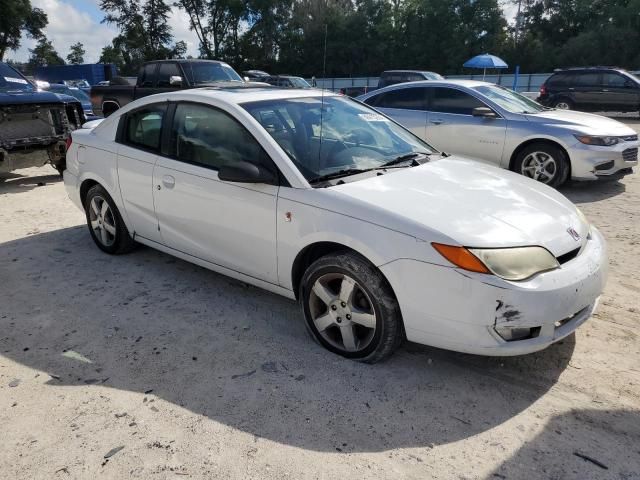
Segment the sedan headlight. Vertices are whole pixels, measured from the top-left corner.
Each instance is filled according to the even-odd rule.
[[[506,280],[515,281],[525,280],[536,274],[560,267],[558,261],[549,251],[542,247],[537,246],[491,249],[465,248],[433,243],[433,247],[443,256],[453,264],[466,270],[483,273],[492,273]]]
[[[575,138],[579,141],[584,144],[598,146],[612,146],[619,143],[624,140],[620,137],[610,136],[599,136],[579,135],[575,135]]]

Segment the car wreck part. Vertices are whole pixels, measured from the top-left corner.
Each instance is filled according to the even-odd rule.
[[[444,257],[458,267],[470,271],[482,273],[491,273],[506,280],[517,281],[525,280],[538,273],[555,269],[559,267],[558,260],[545,248],[536,246],[494,249],[482,249],[459,247],[433,243],[432,246]]]
[[[16,169],[42,166],[50,162],[60,173],[65,169],[66,141],[72,131],[80,127],[84,120],[81,106],[73,102],[56,104],[25,104],[7,105],[0,107],[0,172],[8,172]]]

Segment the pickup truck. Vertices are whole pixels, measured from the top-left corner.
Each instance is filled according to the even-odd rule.
[[[8,172],[17,169],[44,165],[50,162],[61,174],[65,167],[67,144],[71,137],[71,131],[81,127],[85,120],[81,102],[70,96],[40,91],[18,71],[9,65],[0,61],[0,172]]]
[[[91,100],[94,114],[107,117],[113,112],[134,100],[148,95],[176,90],[207,86],[226,82],[243,83],[243,79],[234,69],[224,62],[209,60],[187,59],[189,60],[163,60],[147,62],[141,66],[135,85],[124,85],[92,86],[91,91]]]

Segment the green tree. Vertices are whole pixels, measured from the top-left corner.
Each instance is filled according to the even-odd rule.
[[[122,58],[124,74],[134,74],[141,64],[146,61],[169,58],[176,52],[180,52],[183,45],[171,45],[172,35],[168,20],[171,6],[164,0],[146,0],[141,2],[134,0],[101,0],[100,6],[106,13],[103,22],[114,24],[120,29],[120,33],[112,42],[112,47]]]
[[[46,37],[41,37],[33,49],[29,49],[30,55],[28,62],[29,65],[32,70],[39,66],[62,65],[66,64],[55,49],[52,44]]]
[[[8,50],[15,50],[20,47],[20,42],[24,31],[28,37],[38,39],[44,37],[43,30],[48,21],[47,16],[41,9],[32,7],[29,0],[0,0],[0,61],[2,61]]]
[[[78,42],[70,46],[70,52],[66,57],[68,64],[84,64],[84,56],[86,52],[81,42]]]

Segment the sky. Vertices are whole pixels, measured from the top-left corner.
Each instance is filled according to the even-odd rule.
[[[111,43],[112,39],[119,33],[115,26],[101,23],[104,16],[98,5],[100,0],[31,0],[32,6],[42,9],[48,16],[49,23],[45,29],[45,33],[48,39],[52,41],[54,47],[63,59],[68,55],[70,46],[78,42],[83,43],[86,53],[83,60],[88,63],[94,63],[98,61],[103,47]],[[174,41],[183,40],[187,43],[187,55],[198,56],[198,43],[196,35],[189,30],[189,22],[188,17],[184,11],[174,8],[171,13],[169,21],[174,37]],[[8,52],[6,58],[18,61],[27,61],[29,56],[29,48],[33,48],[36,42],[23,35],[21,42],[21,46],[18,50]]]
[[[94,63],[98,61],[103,47],[111,43],[112,39],[119,33],[114,26],[101,23],[105,15],[98,7],[99,0],[31,0],[32,6],[40,8],[47,13],[49,22],[45,30],[46,35],[60,55],[65,59],[69,51],[70,45],[79,42],[83,43],[86,53],[84,59],[86,63]],[[198,43],[196,35],[189,30],[189,20],[185,12],[173,7],[169,21],[175,41],[184,40],[187,44],[187,55],[198,56]],[[23,36],[19,50],[8,52],[6,58],[23,62],[28,61],[29,49],[34,47],[35,41]],[[507,18],[512,18],[515,14],[515,6],[504,6]]]

